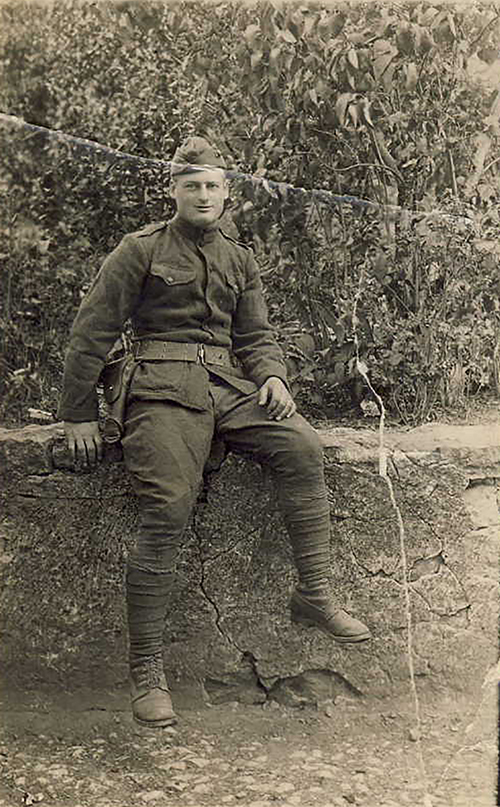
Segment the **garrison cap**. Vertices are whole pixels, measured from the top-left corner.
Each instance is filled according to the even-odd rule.
[[[216,168],[226,168],[226,162],[220,151],[209,143],[205,138],[196,136],[191,136],[184,141],[177,149],[173,157],[171,165],[171,177],[193,172]]]

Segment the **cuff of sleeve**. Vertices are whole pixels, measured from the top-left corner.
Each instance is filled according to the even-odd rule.
[[[73,409],[61,405],[58,410],[57,415],[58,419],[65,421],[76,423],[91,422],[98,420],[98,411],[96,407],[91,410]]]
[[[283,381],[288,390],[289,389],[289,385],[285,368],[280,364],[268,364],[262,371],[259,367],[259,373],[253,372],[252,375],[252,380],[256,383],[258,387],[262,386],[268,378],[275,377]]]

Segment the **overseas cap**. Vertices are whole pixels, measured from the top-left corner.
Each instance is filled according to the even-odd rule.
[[[176,176],[197,171],[216,168],[226,168],[226,162],[220,151],[214,147],[203,137],[193,136],[186,139],[177,149],[173,157],[171,165],[171,175]]]

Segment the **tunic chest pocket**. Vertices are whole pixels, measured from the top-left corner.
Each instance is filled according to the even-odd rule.
[[[194,268],[187,266],[182,266],[156,262],[151,265],[150,274],[160,278],[169,286],[174,286],[183,285],[192,282],[195,278],[196,273]]]

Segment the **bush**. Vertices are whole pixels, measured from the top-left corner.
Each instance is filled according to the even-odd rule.
[[[500,328],[498,304],[499,164],[493,157],[498,144],[499,96],[476,82],[468,66],[490,62],[489,49],[500,31],[496,6],[416,4],[343,3],[327,9],[319,5],[217,2],[207,12],[204,3],[88,3],[71,0],[50,5],[17,2],[0,7],[3,36],[1,105],[5,112],[38,126],[99,142],[102,149],[3,121],[4,142],[0,157],[7,202],[0,221],[2,302],[1,415],[8,423],[22,422],[30,405],[55,413],[67,334],[80,299],[104,256],[126,232],[169,215],[167,161],[183,137],[196,132],[212,138],[242,172],[233,181],[231,215],[242,238],[254,244],[261,267],[272,318],[282,336],[297,398],[308,414],[330,417],[370,396],[356,369],[358,360],[366,361],[372,381],[395,416],[406,422],[422,422],[443,407],[456,407],[478,391],[499,391],[498,348]]]

